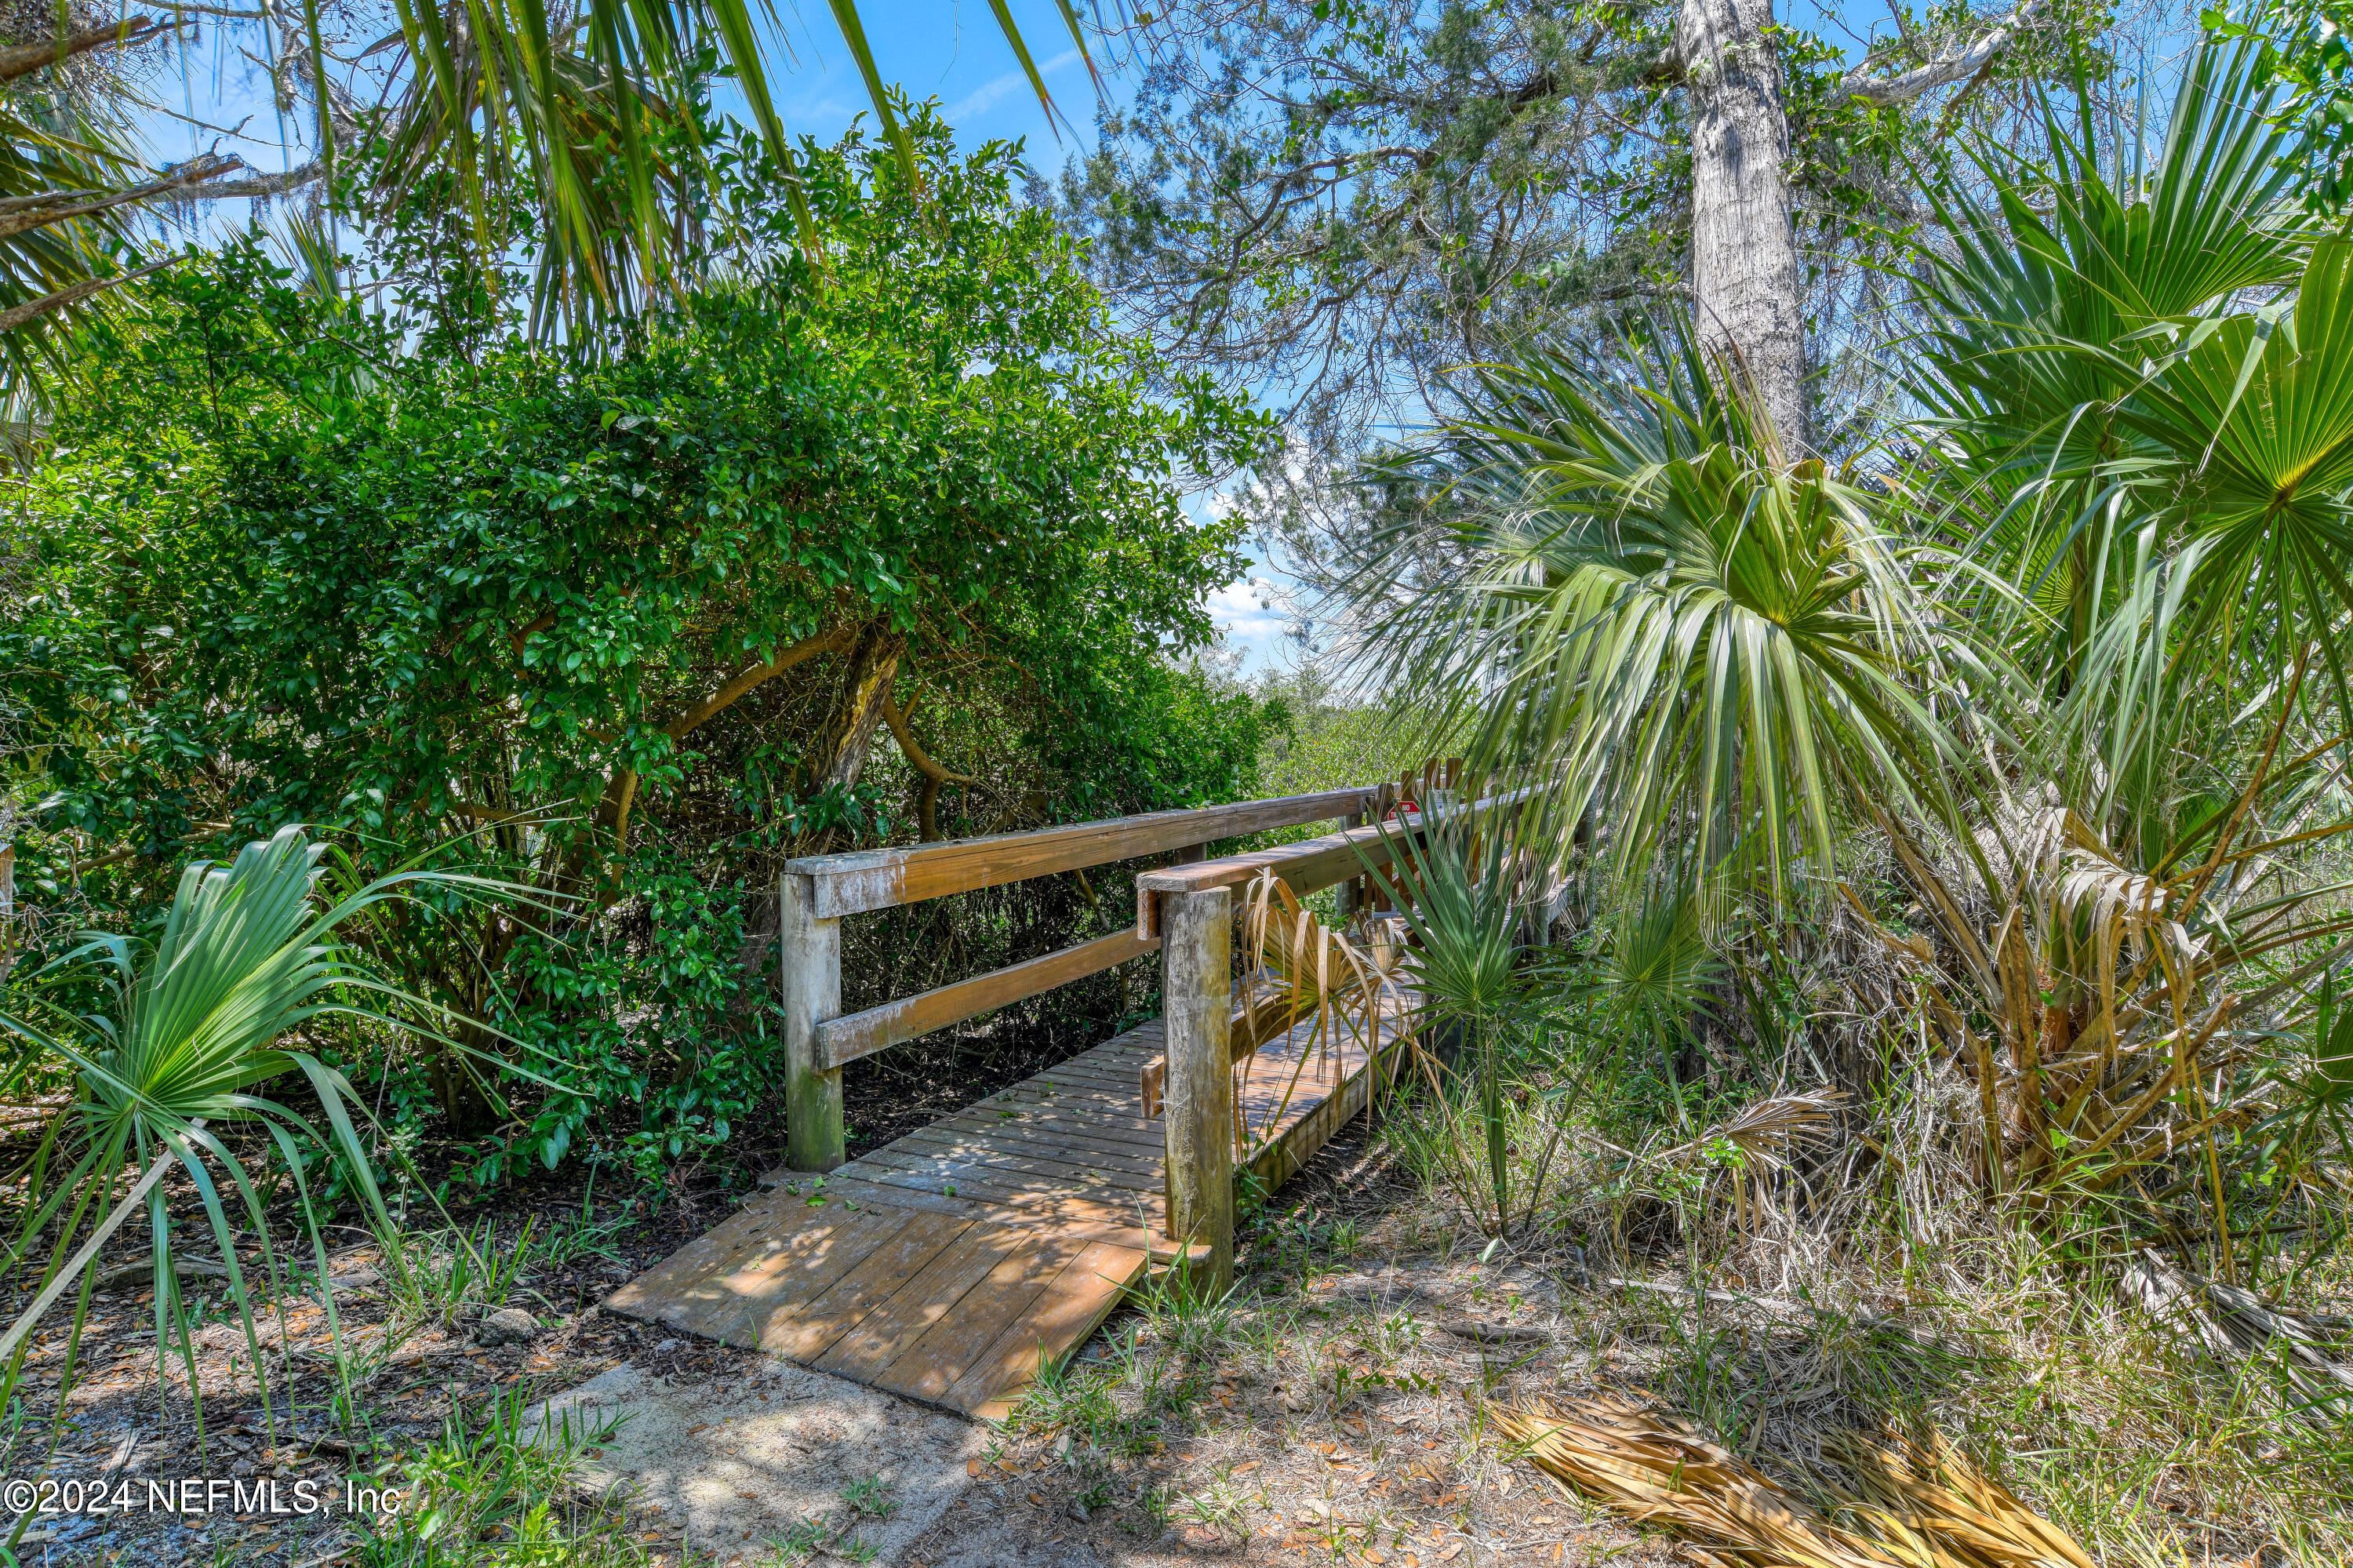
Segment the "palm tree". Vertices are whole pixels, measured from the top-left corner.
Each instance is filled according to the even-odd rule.
[[[2306,699],[2353,715],[2338,629],[2353,608],[2353,381],[2342,370],[2353,347],[2353,245],[2321,235],[2295,197],[2295,169],[2257,51],[2236,46],[2200,48],[2187,64],[2174,112],[2155,158],[2102,175],[2088,122],[2051,121],[2056,168],[2040,172],[1987,160],[1992,200],[1937,197],[1958,246],[1928,260],[1929,334],[1913,387],[1926,411],[1915,483],[1925,526],[1937,528],[2013,595],[1956,604],[1991,611],[2034,689],[2034,763],[2114,853],[2161,874],[2244,782],[2246,717],[2310,652],[2317,677]]]
[[[1345,589],[1366,679],[1430,714],[1431,726],[1470,730],[1481,766],[1538,765],[1570,780],[1569,823],[1605,804],[1622,865],[1650,854],[1668,833],[1689,833],[1701,874],[1737,858],[1784,884],[1789,855],[1801,848],[1830,867],[1841,799],[1855,789],[1911,810],[1937,803],[1957,744],[1920,693],[1948,656],[1919,587],[1928,552],[1881,524],[1886,498],[1812,460],[1790,464],[1676,321],[1665,320],[1651,342],[1625,344],[1614,363],[1537,349],[1482,373],[1472,408],[1388,471],[1424,503],[1374,536]]]
[[[2154,158],[2101,172],[2087,92],[2074,122],[2050,114],[2051,167],[2021,164],[1996,149],[1979,154],[1990,198],[1948,190],[1930,193],[1956,246],[1924,251],[1929,327],[1910,389],[1926,411],[1923,505],[1997,578],[2025,588],[2044,636],[2020,654],[2042,691],[2061,696],[2086,677],[2101,620],[2137,598],[2139,573],[2184,567],[2198,579],[2178,633],[2221,640],[2277,665],[2306,629],[2353,603],[2336,570],[2352,404],[2325,387],[2327,356],[2344,327],[2338,268],[2314,250],[2318,229],[2296,200],[2291,139],[2270,117],[2277,95],[2255,48],[2201,48],[2188,62],[2163,143]],[[2308,303],[2289,314],[2279,302],[2293,293]]]
[[[353,174],[363,212],[385,213],[421,193],[460,202],[487,255],[519,238],[540,267],[539,330],[556,334],[628,310],[690,261],[707,137],[695,103],[715,65],[723,63],[744,98],[766,154],[789,169],[793,147],[772,101],[770,79],[785,22],[774,5],[737,0],[594,0],[550,8],[540,0],[392,0],[389,29],[378,39],[330,40],[322,0],[260,13],[184,5],[142,16],[81,0],[58,8],[57,32],[0,51],[0,376],[16,387],[54,366],[58,319],[138,273],[113,259],[131,238],[123,222],[148,203],[324,193]],[[280,104],[301,109],[314,156],[282,174],[253,175],[234,157],[199,156],[156,172],[143,169],[124,111],[129,87],[108,74],[113,58],[167,40],[205,17],[248,19]],[[830,0],[830,15],[904,169],[914,176],[913,144],[875,62],[855,0]],[[1002,0],[990,9],[1042,106],[1058,112],[1042,74]],[[1078,12],[1066,3],[1060,12],[1076,48],[1094,69]]]
[[[29,980],[25,995],[55,987],[61,999],[30,1017],[0,1013],[0,1026],[67,1074],[74,1103],[52,1118],[31,1163],[22,1212],[0,1265],[41,1270],[36,1297],[0,1338],[0,1404],[13,1397],[32,1330],[69,1292],[78,1292],[64,1374],[70,1379],[100,1250],[123,1224],[143,1213],[151,1233],[158,1354],[180,1333],[183,1357],[194,1357],[178,1308],[174,1229],[160,1182],[180,1171],[200,1200],[268,1407],[270,1391],[235,1234],[239,1218],[263,1239],[262,1266],[281,1288],[262,1186],[221,1131],[231,1125],[259,1129],[292,1184],[321,1281],[328,1277],[322,1225],[306,1174],[324,1153],[339,1159],[396,1273],[406,1267],[356,1128],[367,1114],[345,1077],[300,1042],[325,1021],[341,1017],[433,1037],[431,1010],[375,976],[335,939],[337,931],[387,902],[427,885],[461,897],[503,898],[522,890],[459,874],[407,869],[358,888],[316,910],[327,848],[290,826],[244,849],[231,865],[190,864],[153,943],[94,932]],[[308,1089],[319,1122],[261,1090],[282,1082]],[[371,997],[398,1004],[408,1019],[367,1005]]]

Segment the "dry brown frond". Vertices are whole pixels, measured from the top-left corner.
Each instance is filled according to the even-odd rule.
[[[1632,1519],[1668,1526],[1710,1552],[1757,1568],[1879,1568],[1897,1561],[1877,1552],[1858,1552],[1813,1510],[1737,1457],[1650,1410],[1611,1395],[1581,1399],[1572,1406],[1490,1406],[1489,1414],[1498,1427],[1540,1467]]]
[[[2324,1424],[2342,1420],[2353,1407],[2353,1364],[2340,1358],[2342,1334],[2331,1333],[2327,1324],[2263,1299],[2249,1290],[2178,1268],[2151,1250],[2142,1249],[2138,1260],[2126,1268],[2120,1279],[2125,1289],[2158,1323],[2178,1336],[2195,1340],[2211,1358],[2234,1368],[2260,1351],[2274,1350],[2299,1402],[2290,1407],[2306,1417]]]
[[[1704,1155],[1708,1150],[1728,1145],[1739,1150],[1745,1159],[1769,1169],[1783,1164],[1779,1152],[1796,1139],[1829,1137],[1835,1129],[1834,1108],[1848,1097],[1836,1089],[1817,1089],[1796,1095],[1775,1097],[1751,1103],[1725,1121],[1711,1125],[1694,1139],[1666,1151],[1662,1158],[1678,1163]]]
[[[2216,926],[2244,888],[2212,877],[2225,845],[2196,863],[2155,869],[2129,864],[2090,824],[2053,798],[2039,804],[2013,799],[2000,840],[2005,881],[1997,902],[1970,898],[1939,869],[1938,854],[1899,825],[1885,825],[1909,881],[1923,893],[1923,911],[1943,936],[1942,952],[1880,929],[1882,946],[1906,965],[1953,1056],[1978,1080],[1981,1179],[1989,1192],[2040,1206],[2108,1188],[2138,1168],[2187,1149],[2205,1157],[2208,1202],[2221,1190],[2216,1139],[2271,1108],[2257,1090],[2210,1107],[2200,1084],[2223,1080],[2278,1051],[2272,1007],[2242,1007],[2237,975],[2275,948],[2328,936],[2336,927],[2302,895],[2277,898]],[[2262,791],[2261,776],[2248,783],[2231,810],[2236,823]],[[2189,916],[2202,906],[2208,927],[2193,932]]]
[[[1630,1518],[1669,1526],[1713,1557],[1757,1568],[2094,1568],[2089,1557],[2067,1535],[1977,1469],[1961,1452],[1933,1433],[1925,1446],[1900,1437],[1874,1441],[1852,1435],[1832,1447],[1859,1480],[1862,1496],[1829,1491],[1822,1499],[1841,1524],[1725,1449],[1654,1410],[1607,1394],[1577,1399],[1569,1405],[1489,1407],[1496,1426],[1542,1468]]]
[[[1240,1151],[1249,1153],[1279,1125],[1309,1060],[1329,1054],[1344,1027],[1368,1047],[1377,1039],[1384,999],[1398,969],[1398,955],[1377,947],[1370,950],[1327,928],[1270,868],[1252,882],[1242,906],[1243,1012],[1231,1049],[1238,1069],[1263,1044],[1282,1036],[1303,1022],[1313,1022],[1313,1044],[1302,1051],[1279,1104],[1253,1128],[1245,1110],[1236,1118]]]
[[[1879,1444],[1852,1433],[1825,1446],[1860,1481],[1863,1496],[1846,1504],[1849,1512],[1898,1553],[1924,1550],[1939,1568],[2016,1568],[2035,1564],[2063,1564],[2069,1568],[2095,1568],[2074,1541],[1979,1471],[1939,1434],[1931,1431],[1925,1446],[1904,1438]]]

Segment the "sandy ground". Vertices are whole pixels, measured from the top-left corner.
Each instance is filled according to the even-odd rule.
[[[728,1372],[667,1378],[639,1366],[620,1366],[547,1403],[544,1411],[592,1421],[626,1417],[582,1485],[586,1492],[627,1505],[639,1536],[724,1568],[849,1561],[918,1568],[1176,1567],[1187,1563],[1366,1563],[1411,1568],[1666,1560],[1631,1531],[1598,1516],[1477,1435],[1468,1387],[1507,1397],[1589,1370],[1593,1359],[1559,1345],[1560,1287],[1531,1269],[1482,1266],[1438,1256],[1307,1282],[1293,1343],[1419,1323],[1410,1366],[1350,1389],[1299,1360],[1286,1377],[1279,1365],[1221,1358],[1160,1442],[1101,1447],[1048,1410],[1008,1427],[978,1423],[763,1356],[733,1351]],[[1112,1356],[1149,1330],[1124,1313],[1082,1351],[1072,1380],[1111,1383]],[[844,1499],[851,1488],[879,1479],[878,1509],[863,1513]],[[1447,1331],[1443,1325],[1512,1334],[1499,1346]]]
[[[724,1561],[760,1556],[810,1521],[840,1515],[841,1533],[826,1536],[847,1549],[852,1539],[878,1553],[875,1561],[895,1563],[961,1499],[986,1444],[986,1434],[964,1420],[785,1361],[754,1357],[727,1378],[670,1381],[631,1363],[616,1368],[542,1406],[539,1421],[571,1420],[590,1430],[614,1425],[615,1438],[581,1474],[582,1488],[596,1495],[630,1496],[638,1509],[671,1522],[684,1546],[708,1551]],[[873,1502],[864,1515],[843,1500],[861,1482],[872,1489]]]
[[[1590,1363],[1568,1333],[1560,1283],[1526,1268],[1483,1268],[1452,1245],[1377,1245],[1344,1265],[1267,1252],[1251,1284],[1253,1322],[1196,1353],[1156,1341],[1148,1315],[1124,1308],[1082,1351],[1066,1379],[1068,1407],[1046,1401],[1005,1425],[984,1425],[772,1359],[606,1314],[596,1300],[716,1218],[721,1209],[669,1222],[533,1284],[533,1334],[522,1342],[482,1345],[461,1324],[395,1332],[376,1289],[338,1293],[346,1339],[377,1346],[365,1393],[377,1446],[340,1444],[318,1414],[331,1393],[322,1312],[298,1305],[284,1326],[303,1421],[271,1430],[260,1419],[241,1333],[216,1322],[198,1337],[207,1431],[200,1443],[189,1417],[184,1372],[166,1367],[167,1408],[158,1419],[155,1357],[135,1297],[109,1299],[88,1352],[103,1358],[72,1395],[52,1473],[149,1483],[306,1484],[330,1505],[301,1516],[227,1505],[45,1519],[26,1539],[26,1561],[71,1565],[332,1565],[360,1544],[344,1489],[459,1420],[472,1430],[497,1399],[628,1417],[580,1481],[578,1507],[614,1506],[651,1568],[774,1568],[857,1560],[927,1568],[1364,1562],[1409,1567],[1645,1561],[1659,1550],[1567,1498],[1480,1434],[1464,1390],[1542,1387]],[[1365,1153],[1353,1132],[1319,1160],[1315,1176],[1345,1178]],[[1531,1336],[1495,1346],[1450,1334],[1442,1325],[1473,1319]],[[1157,1393],[1139,1396],[1134,1368],[1159,1367]],[[1369,1221],[1384,1197],[1364,1190],[1349,1195]],[[53,1374],[55,1346],[35,1355],[35,1379]]]

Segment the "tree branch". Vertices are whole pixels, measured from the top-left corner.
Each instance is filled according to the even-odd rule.
[[[448,814],[478,822],[481,827],[489,828],[521,822],[535,825],[544,825],[555,820],[550,813],[554,808],[533,807],[517,810],[501,810],[461,800],[452,800],[446,808]]]
[[[286,172],[259,175],[250,179],[207,185],[184,193],[187,199],[206,200],[244,197],[267,198],[314,183],[324,177],[327,169],[323,161],[314,159]]]
[[[918,798],[919,837],[925,842],[940,839],[936,804],[943,786],[950,782],[987,789],[978,779],[947,770],[928,756],[913,736],[907,715],[897,706],[888,688],[882,693],[881,714],[907,759],[923,777]]]
[[[1993,61],[2040,7],[2041,0],[2023,0],[2005,20],[1968,48],[1934,59],[1892,78],[1873,79],[1859,71],[1841,80],[1840,92],[1881,106],[1908,101],[1932,90],[1968,78]]]
[[[981,779],[946,769],[929,756],[913,736],[906,717],[887,692],[882,698],[882,715],[909,762],[928,779],[941,782],[979,786]]]
[[[664,732],[674,741],[679,740],[762,683],[819,653],[846,647],[854,638],[849,629],[839,628],[807,638],[779,653],[774,661],[747,669],[664,726]]]
[[[547,609],[519,629],[511,629],[509,634],[513,650],[519,659],[524,655],[528,640],[553,624],[555,618],[554,610]]]
[[[144,41],[167,26],[158,18],[141,16],[91,28],[47,42],[0,47],[0,82],[12,81],[45,67],[56,64],[91,49],[111,46],[127,47]]]
[[[0,238],[158,196],[187,191],[204,182],[246,165],[237,157],[207,154],[193,160],[159,179],[87,199],[90,192],[56,192],[52,199],[70,205],[49,207],[29,205],[0,216]]]
[[[151,853],[133,846],[127,846],[96,857],[69,863],[68,874],[75,876],[146,855]],[[215,833],[227,832],[234,823],[226,821],[192,823],[192,831],[174,842],[180,843],[193,842]]]
[[[173,264],[178,258],[169,258],[116,277],[89,280],[0,313],[0,333],[11,332],[42,316],[149,275]]]

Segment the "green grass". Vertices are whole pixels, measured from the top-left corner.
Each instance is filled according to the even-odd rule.
[[[534,1401],[519,1387],[491,1403],[477,1425],[453,1414],[439,1440],[401,1459],[380,1481],[401,1494],[398,1510],[381,1515],[357,1557],[368,1568],[552,1568],[575,1563],[586,1568],[626,1568],[647,1562],[645,1549],[629,1540],[618,1510],[582,1503],[573,1485],[581,1466],[596,1448],[610,1441],[617,1424],[587,1425],[567,1416],[552,1425],[533,1425],[529,1418]]]

